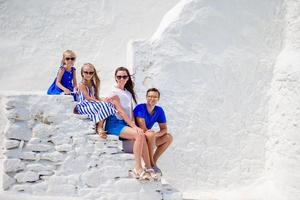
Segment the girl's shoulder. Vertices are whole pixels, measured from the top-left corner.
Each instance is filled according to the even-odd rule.
[[[59,71],[65,71],[66,70],[64,66],[60,66],[59,69]]]
[[[80,86],[83,87],[87,87],[87,85],[81,81],[79,84],[79,88]]]

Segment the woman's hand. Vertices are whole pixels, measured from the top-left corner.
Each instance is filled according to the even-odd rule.
[[[106,97],[105,99],[104,97],[104,102],[111,103],[113,103],[114,99],[111,97]]]
[[[64,92],[66,95],[70,95],[71,93],[72,92],[68,89],[65,89]]]
[[[140,128],[136,126],[132,128],[136,130],[138,134],[144,134],[144,133],[143,129]]]

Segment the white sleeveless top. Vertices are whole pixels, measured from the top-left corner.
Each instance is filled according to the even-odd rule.
[[[118,88],[115,87],[110,96],[113,96],[117,95],[119,97],[121,105],[123,109],[130,119],[133,120],[133,108],[132,101],[133,99],[131,93],[127,90],[122,90]],[[118,119],[122,119],[122,117],[118,114],[116,114],[116,116]]]

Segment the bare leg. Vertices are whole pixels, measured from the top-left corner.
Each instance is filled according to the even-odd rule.
[[[100,121],[96,124],[97,129],[98,128],[103,128],[104,120]]]
[[[103,128],[104,120],[100,121],[96,124],[96,134],[97,132],[102,139],[106,139],[107,137],[106,131],[103,130]]]
[[[145,166],[147,169],[152,168],[151,162],[150,158],[151,160],[148,148],[146,139],[144,137],[143,151],[142,155],[145,165]]]
[[[132,128],[128,127],[126,127],[124,131],[120,134],[120,137],[127,139],[131,139],[135,140],[133,148],[134,157],[135,161],[135,170],[139,173],[141,173],[143,170],[141,161],[143,150],[143,146],[145,138],[143,134],[138,134],[137,131]]]
[[[152,167],[156,165],[155,164],[154,161],[153,156],[155,141],[155,133],[147,133],[146,136],[148,149],[150,160],[151,165]]]
[[[153,163],[154,165],[152,166],[156,166],[156,164],[158,159],[165,151],[169,146],[172,143],[173,139],[172,135],[168,134],[163,135],[162,137],[156,138],[156,144],[157,148],[153,156]]]

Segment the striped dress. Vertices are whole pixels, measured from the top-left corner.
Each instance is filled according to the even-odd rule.
[[[115,114],[117,112],[112,103],[105,102],[101,101],[102,102],[91,101],[87,101],[81,91],[79,89],[78,94],[79,102],[78,102],[76,107],[79,114],[86,115],[95,123],[99,123],[98,122],[103,120],[110,116]],[[94,88],[93,86],[90,92],[89,89],[86,85],[86,88],[89,94],[89,96],[95,98],[94,96],[95,92],[94,93]]]

